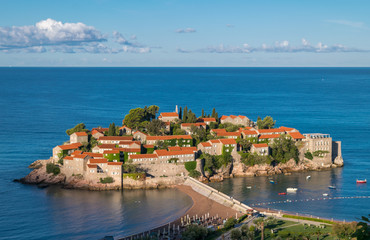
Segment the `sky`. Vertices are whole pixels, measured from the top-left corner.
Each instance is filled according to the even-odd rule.
[[[41,0],[0,0],[0,66],[38,66],[125,67],[370,67],[370,1],[358,0],[354,1],[330,0],[322,1],[259,0],[261,1],[241,0],[230,1],[220,0],[84,0],[45,1]]]

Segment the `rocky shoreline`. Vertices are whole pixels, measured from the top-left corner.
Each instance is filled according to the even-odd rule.
[[[325,165],[321,165],[309,160],[305,160],[298,164],[292,159],[286,163],[273,166],[266,164],[251,166],[247,166],[239,162],[220,168],[216,175],[201,177],[198,179],[203,182],[211,182],[222,181],[226,178],[241,177],[264,176],[270,176],[280,174],[289,175],[294,172],[319,171],[326,170],[343,166],[343,162],[336,162],[332,164]],[[42,188],[48,187],[50,185],[58,185],[66,189],[73,189],[97,191],[116,190],[121,189],[121,182],[116,182],[108,184],[98,183],[92,183],[85,180],[79,176],[73,176],[68,178],[62,173],[57,175],[46,173],[46,164],[50,162],[50,160],[38,160],[30,164],[29,168],[33,169],[28,175],[23,178],[13,180],[25,184],[34,184]],[[144,180],[136,180],[129,178],[123,178],[123,189],[153,189],[172,188],[184,182],[184,178],[179,176],[174,177],[148,178]]]

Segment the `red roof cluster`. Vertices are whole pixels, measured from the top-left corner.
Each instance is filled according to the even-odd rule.
[[[78,136],[87,136],[89,135],[85,132],[76,132],[72,134],[76,134]]]
[[[252,143],[253,147],[258,148],[263,148],[268,147],[268,144],[264,143],[260,143],[262,144],[253,144]]]
[[[178,113],[174,112],[162,112],[161,114],[160,112],[160,117],[179,117]]]
[[[305,137],[299,132],[288,132],[289,135],[294,139],[304,139]]]
[[[166,136],[149,136],[148,135],[147,140],[159,140],[163,141],[163,140],[180,139],[191,139],[193,138],[189,135],[168,135]]]
[[[127,140],[131,140],[134,138],[131,136],[102,136],[101,138],[100,136],[98,140],[101,141],[107,140],[112,141],[116,141],[114,140],[121,141]]]
[[[181,125],[182,127],[197,126],[206,126],[206,124],[202,122],[198,123],[200,122],[196,123],[182,123]]]
[[[70,150],[77,149],[83,145],[80,143],[72,143],[74,144],[59,145],[58,147],[62,149],[63,150]]]

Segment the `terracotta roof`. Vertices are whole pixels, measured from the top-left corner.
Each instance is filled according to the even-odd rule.
[[[265,133],[282,133],[286,132],[282,129],[276,128],[272,129],[261,129],[257,130],[260,134]]]
[[[265,139],[274,138],[278,138],[282,135],[278,134],[271,134],[269,135],[262,135],[257,138],[261,139]]]
[[[109,128],[92,128],[92,131],[96,130],[97,131],[103,133],[109,130]]]
[[[212,129],[209,131],[217,133],[223,132],[227,132],[226,129]]]
[[[154,148],[154,145],[143,145],[144,148]]]
[[[156,150],[155,153],[159,156],[173,156],[187,154],[193,154],[195,153],[191,150],[187,150],[173,151],[160,150]]]
[[[244,133],[246,135],[258,135],[257,131],[245,130],[243,130],[242,133]]]
[[[197,126],[206,126],[206,124],[202,122],[198,123],[200,122],[196,123],[182,123],[181,125],[182,127]]]
[[[93,131],[92,129],[92,133],[91,131],[92,135],[96,135],[95,134],[100,132],[94,129]]]
[[[79,148],[79,147],[83,145],[80,143],[72,143],[74,144],[61,145],[57,146],[63,150],[71,150]]]
[[[219,139],[212,139],[208,141],[212,142],[210,143],[220,143]]]
[[[157,154],[138,154],[134,155],[129,155],[129,158],[132,159],[147,158],[156,158],[158,157]]]
[[[178,139],[191,139],[193,138],[189,135],[169,135],[167,136],[149,136],[148,135],[147,140],[163,140],[161,141],[165,140]]]
[[[108,162],[108,165],[121,165],[124,163],[122,162]]]
[[[223,144],[236,144],[236,140],[234,139],[219,139],[219,141]]]
[[[288,132],[289,135],[294,139],[304,139],[305,137],[299,132]]]
[[[238,117],[242,119],[247,118],[246,116],[238,115],[239,116],[232,115],[228,116],[224,115],[221,117],[221,120],[223,120],[227,118],[228,117],[232,118],[233,119],[237,118]]]
[[[137,133],[141,133],[147,136],[149,135],[141,131],[135,131],[133,134]]]
[[[105,154],[118,154],[121,152],[118,150],[106,150],[102,153]]]
[[[82,154],[83,151],[79,150],[75,150],[71,155],[72,156],[78,154]]]
[[[97,168],[97,165],[95,164],[87,164],[88,168]]]
[[[89,135],[85,132],[76,132],[72,134],[76,134],[78,136],[87,136]]]
[[[178,117],[179,116],[178,113],[174,112],[164,112],[160,113],[160,116],[163,117]]]
[[[240,132],[219,132],[218,131],[217,136],[240,136]]]
[[[85,152],[83,153],[94,158],[103,158],[103,154],[99,153]]]
[[[223,120],[229,117],[224,115],[221,117],[221,120]]]
[[[83,159],[87,156],[89,155],[86,154],[79,154],[72,156],[75,158],[82,158]]]
[[[120,141],[125,140],[131,140],[134,138],[131,136],[102,136],[101,138],[100,136],[98,140],[100,141],[105,140],[116,140]]]
[[[67,156],[62,159],[66,160],[71,160],[75,159],[71,156]]]
[[[120,130],[126,128],[131,130],[132,129],[126,126],[123,126],[119,128]]]
[[[168,147],[168,151],[177,151],[181,150],[181,147],[177,146],[173,146],[175,147]]]
[[[101,159],[89,159],[90,164],[107,163],[107,159],[103,158]]]
[[[115,148],[116,145],[114,144],[103,144],[99,145],[96,145],[96,147],[103,149],[110,149]]]
[[[207,142],[201,142],[200,144],[204,147],[211,147],[212,146],[211,143]]]
[[[141,149],[139,148],[115,148],[121,152],[141,152]]]
[[[268,147],[268,144],[264,143],[260,143],[262,144],[251,144],[256,148],[263,148]]]
[[[216,119],[214,118],[200,118],[197,120],[204,122],[216,122]]]
[[[278,128],[288,132],[296,129],[288,127],[280,126],[282,127]]]

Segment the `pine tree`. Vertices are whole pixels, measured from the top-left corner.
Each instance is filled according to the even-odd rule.
[[[111,136],[115,136],[116,134],[116,130],[115,123],[112,123],[109,125],[108,134],[106,135]]]
[[[186,122],[188,115],[188,110],[187,106],[185,106],[182,117],[182,122],[186,123]]]
[[[179,115],[179,119],[182,119],[182,107],[179,108],[179,114],[178,112]]]
[[[216,116],[216,112],[215,108],[213,108],[212,113],[211,117],[212,116],[214,119]]]
[[[202,109],[202,113],[201,117],[204,118],[205,116],[204,109]]]

